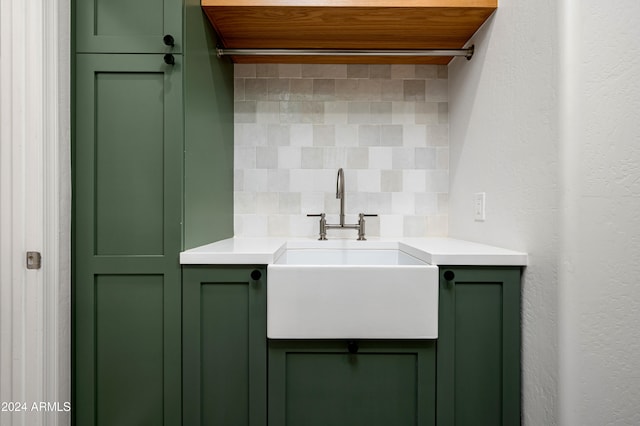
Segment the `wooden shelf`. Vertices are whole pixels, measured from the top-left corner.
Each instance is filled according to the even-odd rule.
[[[460,49],[497,8],[497,0],[424,0],[402,1],[378,0],[335,0],[331,1],[301,0],[294,1],[276,0],[261,1],[253,0],[201,0],[201,5],[217,33],[222,47],[229,48],[361,49]],[[235,56],[233,62],[266,63],[411,63],[447,64],[453,57],[325,57]]]

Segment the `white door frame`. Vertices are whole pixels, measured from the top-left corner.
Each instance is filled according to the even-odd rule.
[[[38,425],[66,425],[70,423],[70,414],[64,411],[64,403],[70,401],[70,232],[71,210],[70,135],[70,15],[69,0],[0,0],[0,402],[23,404],[24,412],[0,412],[0,424],[9,426]],[[42,252],[42,269],[26,270],[26,251]]]

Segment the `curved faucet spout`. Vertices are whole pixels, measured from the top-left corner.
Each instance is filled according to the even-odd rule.
[[[344,173],[342,168],[339,168],[338,171],[337,175],[336,194],[336,198],[339,199],[343,197],[344,191]]]
[[[344,183],[345,181],[343,169],[339,168],[337,173],[336,194],[336,198],[340,200],[340,226],[344,226],[345,222],[344,206],[345,202],[345,193],[344,188],[345,184]]]

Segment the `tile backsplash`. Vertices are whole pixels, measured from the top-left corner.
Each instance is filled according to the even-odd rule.
[[[295,64],[235,64],[235,179],[234,206],[235,235],[248,237],[275,236],[309,237],[318,235],[318,218],[305,215],[326,212],[328,223],[338,223],[339,202],[336,198],[337,168],[344,168],[346,190],[346,223],[355,223],[360,212],[380,215],[367,220],[367,235],[387,237],[418,237],[447,235],[449,146],[448,135],[448,92],[447,67],[435,65],[317,65]],[[328,237],[357,237],[356,230],[329,230]]]

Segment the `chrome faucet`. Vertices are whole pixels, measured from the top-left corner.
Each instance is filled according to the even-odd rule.
[[[320,217],[320,223],[319,240],[327,240],[326,235],[327,229],[358,229],[358,240],[362,241],[366,240],[365,235],[365,217],[370,217],[377,216],[377,214],[369,214],[359,213],[359,219],[357,224],[345,224],[345,216],[344,209],[346,194],[344,189],[345,185],[345,180],[343,168],[339,168],[337,173],[336,190],[336,198],[340,200],[340,205],[339,224],[326,224],[326,213],[314,214],[308,214],[309,217]]]

